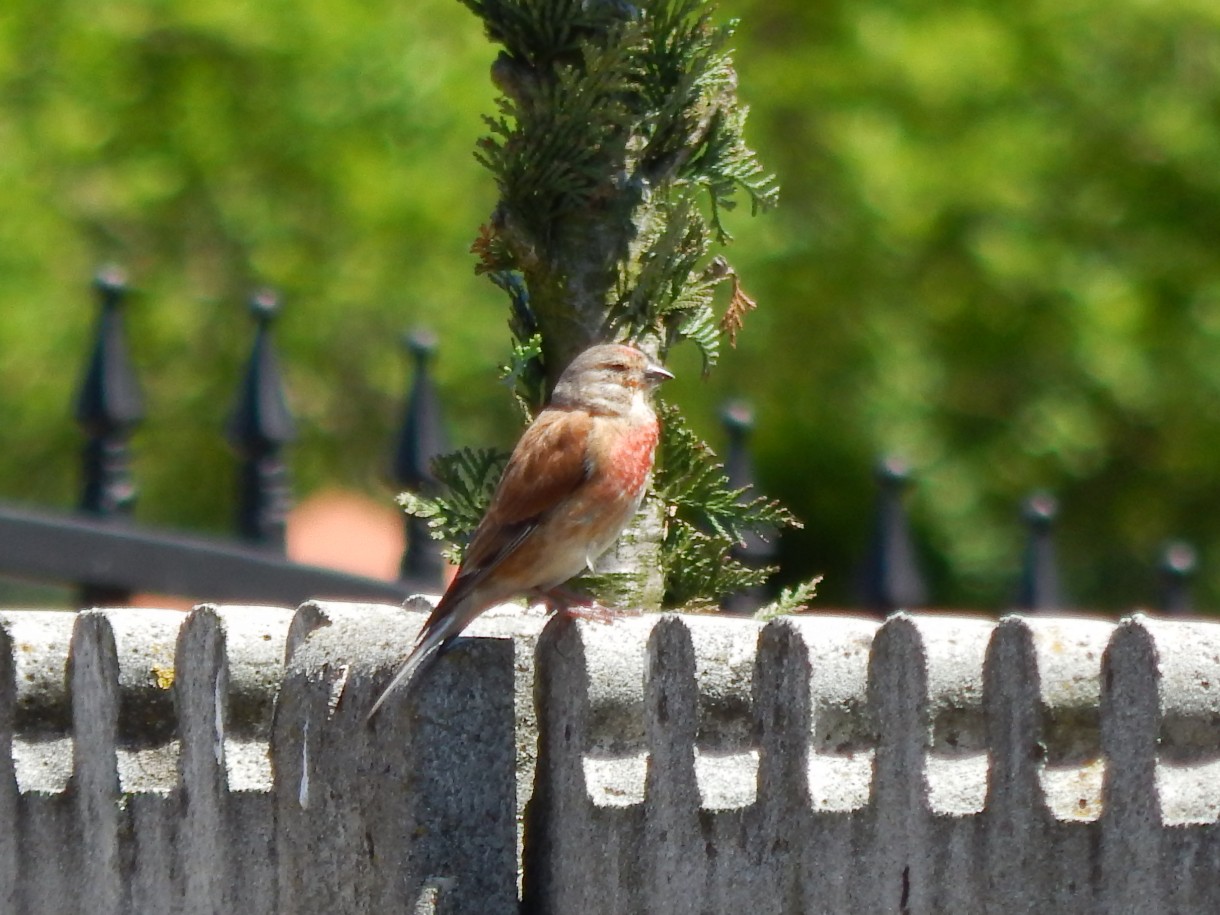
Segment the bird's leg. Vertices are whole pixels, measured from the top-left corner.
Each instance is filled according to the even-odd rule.
[[[639,610],[620,610],[602,605],[589,596],[563,587],[556,587],[548,590],[540,590],[536,592],[544,604],[551,610],[572,617],[596,622],[609,623],[624,615],[639,615]]]

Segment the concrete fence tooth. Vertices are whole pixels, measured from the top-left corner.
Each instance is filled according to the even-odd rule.
[[[649,640],[646,668],[645,712],[648,758],[644,822],[644,842],[640,856],[645,898],[662,904],[667,911],[696,913],[704,910],[704,847],[700,817],[700,792],[695,770],[695,742],[698,726],[698,690],[695,680],[695,657],[690,631],[684,620],[666,615],[656,623]]]
[[[802,901],[802,858],[812,834],[808,777],[810,753],[810,651],[793,619],[779,619],[766,624],[759,633],[753,675],[753,695],[756,741],[758,755],[757,800],[753,813],[748,847],[754,850],[752,866],[741,868],[741,872],[751,874],[753,887],[765,887],[749,910],[765,915],[779,915],[792,911],[818,911]],[[823,871],[817,866],[807,872],[816,878]]]
[[[15,677],[14,645],[8,620],[0,615],[0,911],[17,912],[19,907],[18,882],[20,871],[19,797],[15,766],[15,719],[17,688]]]
[[[648,764],[644,677],[649,633],[660,617],[644,616],[603,625],[553,617],[537,643],[535,693],[538,712],[538,758],[533,793],[526,812],[523,870],[523,910],[529,912],[640,913],[647,897],[639,874],[644,831],[643,813]]]
[[[181,792],[179,788],[180,745],[175,707],[175,647],[184,616],[180,611],[143,609],[103,610],[114,640],[118,670],[117,768],[119,797],[111,802],[124,810],[123,833],[120,842],[124,885],[129,896],[124,911],[176,912],[181,905],[180,862],[175,860],[180,838]]]
[[[1108,650],[1103,707],[1107,753],[1114,752],[1106,783],[1106,866],[1118,869],[1123,856],[1130,856],[1127,868],[1138,868],[1140,887],[1129,869],[1117,874],[1103,873],[1107,899],[1119,911],[1133,911],[1152,900],[1166,912],[1220,911],[1220,887],[1216,878],[1220,852],[1220,637],[1216,624],[1158,619],[1137,615],[1120,625]]]
[[[1100,707],[1101,748],[1107,762],[1104,776],[1099,898],[1102,909],[1111,915],[1157,911],[1163,898],[1159,869],[1162,837],[1161,814],[1156,781],[1156,759],[1159,724],[1159,666],[1156,642],[1147,628],[1137,619],[1129,619],[1117,626],[1103,656]]]
[[[762,824],[756,853],[765,866],[760,877],[774,887],[769,912],[838,913],[851,911],[859,886],[841,876],[855,867],[867,821],[878,733],[867,695],[869,661],[878,623],[874,618],[819,616],[791,616],[768,623],[760,636],[757,663],[757,705],[761,728],[760,744],[759,815]]]
[[[765,625],[759,633],[753,687],[759,760],[758,777],[758,803],[771,817],[787,819],[796,808],[810,805],[808,771],[812,751],[810,746],[811,666],[809,649],[794,618],[781,618]],[[786,829],[777,822],[767,825],[768,832],[777,839]]]
[[[445,903],[457,911],[504,913],[517,911],[516,877],[513,700],[513,647],[508,639],[461,639],[412,688],[396,694],[369,725],[364,720],[370,706],[415,638],[423,616],[387,606],[319,602],[303,606],[291,628],[289,660],[276,711],[272,740],[279,911],[376,913],[413,910],[426,886],[447,886]]]
[[[272,779],[269,742],[274,699],[282,676],[286,637],[293,612],[279,608],[202,605],[191,611],[180,628],[177,641],[175,686],[180,740],[179,773],[186,799],[181,811],[180,870],[185,912],[211,915],[239,911],[274,911],[276,902],[271,793]]]
[[[901,613],[891,616],[877,633],[870,662],[868,693],[878,732],[867,855],[876,879],[861,887],[859,910],[941,913],[969,911],[968,901],[976,898],[976,856],[980,826],[978,818],[986,792],[985,724],[982,713],[982,666],[992,622],[959,617],[911,616]]]
[[[999,622],[989,645],[985,669],[986,710],[990,764],[982,864],[988,913],[1048,911],[1067,913],[1096,911],[1090,876],[1078,867],[1077,861],[1090,858],[1097,844],[1104,762],[1101,752],[1098,707],[1102,655],[1114,624],[1090,619],[1009,616]]]
[[[16,804],[11,828],[1,830],[6,866],[17,870],[2,896],[14,901],[5,911],[76,912],[80,847],[76,835],[74,802],[67,791],[73,767],[71,715],[66,666],[76,616],[58,611],[13,611],[0,614],[0,630],[4,631],[7,674],[0,672],[12,703],[5,715],[11,723],[11,755],[3,764],[13,781],[0,786],[6,805]]]
[[[238,860],[230,855],[233,836],[229,828],[225,753],[228,681],[224,627],[214,607],[200,607],[191,612],[180,629],[177,641],[175,683],[180,741],[179,775],[189,801],[183,807],[181,844],[183,861],[190,864],[182,872],[184,901],[187,912],[233,911],[230,888]],[[208,901],[214,901],[214,908],[208,909]]]
[[[126,821],[127,812],[121,804],[118,762],[119,690],[119,666],[113,631],[104,611],[85,611],[77,615],[69,655],[69,670],[74,748],[72,783],[75,798],[80,847],[79,869],[74,872],[76,884],[76,903],[71,911],[90,911],[99,915],[118,915],[128,907],[124,892],[124,849],[120,847],[124,836],[132,835]]]
[[[604,853],[606,830],[594,829],[584,772],[584,758],[589,702],[589,682],[583,641],[578,626],[557,616],[546,625],[536,646],[535,702],[538,712],[538,746],[534,782],[524,818],[524,846],[522,866],[522,908],[525,913],[555,911],[554,904],[562,895],[568,911],[581,911],[571,907],[571,897],[579,895],[586,884],[564,887],[569,862],[578,856],[582,859],[577,867],[591,863],[584,859],[584,850],[593,844],[592,854],[605,862],[588,876],[587,884],[597,884],[595,891],[613,883],[604,879],[605,871],[617,863]]]
[[[1042,879],[1051,863],[1048,835],[1051,817],[1044,802],[1039,776],[1043,743],[1040,711],[1039,674],[1033,634],[1025,618],[1009,617],[997,624],[989,644],[984,665],[984,696],[990,753],[986,807],[988,823],[983,838],[982,865],[986,878],[981,888],[989,901],[988,913],[1055,911],[1046,904],[1046,882]]]
[[[878,734],[868,816],[857,839],[865,844],[858,851],[873,879],[860,885],[850,903],[852,911],[922,912],[932,885],[929,839],[929,815],[924,789],[924,760],[927,743],[927,672],[922,640],[910,617],[898,613],[881,626],[874,641],[868,675],[868,701]]]

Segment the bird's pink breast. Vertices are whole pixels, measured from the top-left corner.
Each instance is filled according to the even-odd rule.
[[[611,475],[622,490],[633,495],[641,491],[646,484],[652,467],[655,448],[659,437],[658,423],[654,422],[633,424],[618,436],[608,458],[607,473]]]
[[[557,505],[528,545],[512,558],[513,565],[521,564],[528,571],[529,587],[552,588],[575,576],[610,546],[637,510],[651,470],[659,429],[655,420],[645,422],[603,418],[598,421],[589,441],[591,471],[586,483]]]

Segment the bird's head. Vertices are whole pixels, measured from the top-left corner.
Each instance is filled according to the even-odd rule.
[[[561,374],[551,398],[552,405],[585,409],[595,413],[626,414],[638,397],[644,397],[661,382],[675,377],[670,372],[635,347],[623,344],[599,344],[586,349],[575,358]]]

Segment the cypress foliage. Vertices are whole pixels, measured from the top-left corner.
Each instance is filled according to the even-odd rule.
[[[462,0],[483,22],[489,39],[502,46],[491,72],[501,94],[475,156],[496,178],[501,199],[472,246],[478,265],[509,296],[513,352],[505,370],[527,415],[538,407],[571,357],[595,341],[623,338],[658,356],[685,340],[699,348],[706,373],[718,362],[724,337],[732,344],[754,302],[744,293],[731,266],[710,250],[731,240],[722,218],[745,196],[753,214],[775,205],[779,189],[743,138],[747,109],[739,102],[729,43],[736,23],[716,24],[706,0]],[[759,582],[772,570],[751,570],[731,559],[730,550],[747,529],[796,524],[791,515],[777,504],[731,489],[711,449],[690,432],[675,409],[662,406],[664,430],[652,492],[639,517],[584,587],[610,606],[698,605]],[[407,496],[407,510],[428,517],[435,536],[455,540],[478,519],[503,460],[485,451],[464,451],[439,460],[436,475],[449,486],[446,496],[430,500]]]

